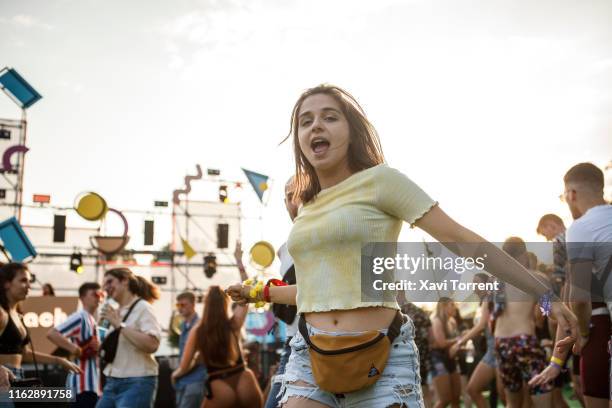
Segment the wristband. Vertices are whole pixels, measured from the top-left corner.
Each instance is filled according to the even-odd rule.
[[[270,303],[271,303],[271,301],[269,291],[270,286],[268,285],[266,285],[263,290],[263,298],[265,302]]]
[[[558,364],[552,361],[550,362],[550,366],[554,367],[560,370],[561,371],[563,371],[563,368]]]
[[[263,290],[263,298],[265,302],[272,303],[270,298],[269,289],[272,286],[285,286],[289,285],[285,282],[281,280],[277,279],[270,279],[266,284]]]
[[[554,356],[553,355],[550,359],[550,362],[556,365],[560,368],[563,366],[564,362],[564,361]]]
[[[254,301],[255,307],[259,308],[264,306],[266,302],[262,300],[263,294],[264,285],[262,281],[258,281],[255,283],[253,279],[248,279],[243,282],[243,285],[249,286],[253,285],[249,292],[249,298]]]

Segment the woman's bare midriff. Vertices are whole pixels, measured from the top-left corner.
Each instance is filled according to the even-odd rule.
[[[395,317],[397,310],[388,308],[378,307],[368,307],[356,309],[305,313],[305,319],[309,324],[318,329],[326,331],[344,331],[353,332],[374,330],[387,329]]]
[[[0,365],[9,365],[13,367],[21,367],[22,359],[22,355],[20,354],[7,354],[5,355],[0,355]]]

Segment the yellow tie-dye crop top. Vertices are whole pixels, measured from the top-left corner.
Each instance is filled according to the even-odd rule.
[[[315,199],[302,207],[291,231],[288,241],[288,249],[294,261],[297,284],[297,305],[299,313],[341,310],[378,306],[399,309],[397,302],[362,302],[361,297],[361,248],[369,242],[396,242],[404,220],[412,225],[436,204],[423,190],[403,174],[384,163],[357,173],[337,184],[318,193]]]

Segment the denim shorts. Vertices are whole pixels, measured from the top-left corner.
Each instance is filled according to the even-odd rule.
[[[497,363],[494,348],[487,348],[487,350],[484,356],[482,357],[481,362],[482,362],[492,368],[497,368]]]
[[[414,342],[414,327],[412,321],[406,316],[399,335],[394,341],[391,348],[387,364],[379,380],[373,385],[358,391],[344,394],[335,394],[322,390],[317,386],[313,377],[307,344],[299,332],[295,335],[290,343],[292,351],[287,364],[281,388],[281,403],[285,403],[291,397],[305,398],[317,401],[330,407],[348,408],[385,407],[397,404],[404,404],[409,407],[424,407],[422,396],[418,352],[417,348]],[[310,335],[322,334],[339,336],[344,335],[359,334],[348,332],[328,332],[314,328],[307,324]],[[295,385],[299,381],[311,385]],[[384,334],[387,330],[381,330]]]

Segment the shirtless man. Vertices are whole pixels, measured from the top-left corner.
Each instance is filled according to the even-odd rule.
[[[535,316],[534,309],[539,309],[534,298],[510,285],[505,285],[505,302],[496,301],[495,314],[495,346],[498,367],[506,394],[508,407],[513,408],[528,405],[523,388],[530,379],[546,367],[546,356],[535,335]],[[529,262],[526,246],[523,240],[517,237],[511,237],[506,240],[502,249],[525,267],[529,268]],[[531,399],[535,407],[550,407],[553,385],[549,382],[529,389]],[[547,277],[541,275],[543,282]]]

